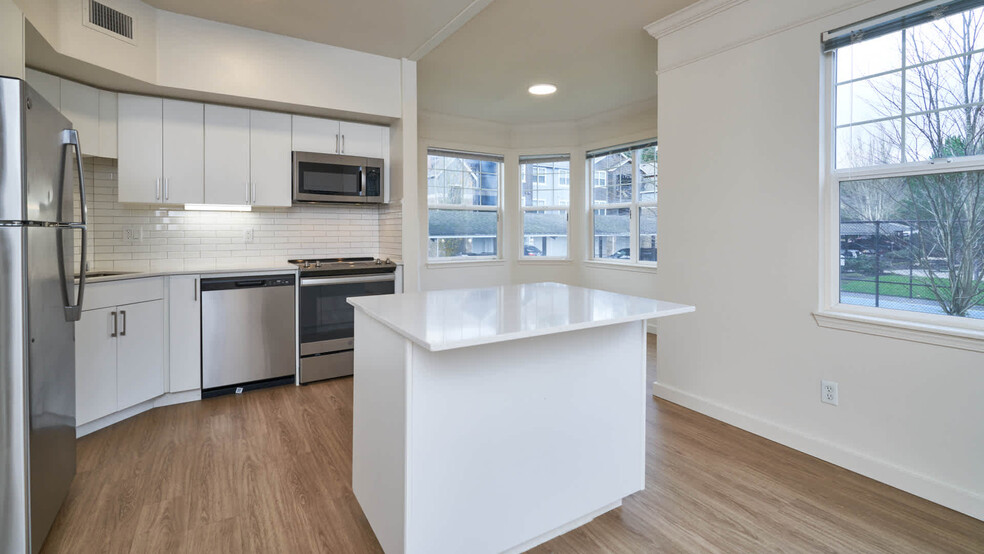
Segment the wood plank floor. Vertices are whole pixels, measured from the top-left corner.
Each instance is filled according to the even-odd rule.
[[[340,379],[303,387],[282,387],[154,410],[80,439],[78,447],[78,475],[42,551],[46,553],[236,553],[381,552],[378,544],[350,488],[351,459],[352,379]],[[653,399],[647,409],[647,489],[628,498],[622,507],[533,550],[538,553],[657,552],[984,552],[984,522],[978,521],[667,402]]]

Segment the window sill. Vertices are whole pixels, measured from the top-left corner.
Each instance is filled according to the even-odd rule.
[[[813,313],[818,326],[822,327],[856,332],[978,352],[984,352],[984,331],[965,328],[889,318],[843,311],[826,310]]]
[[[572,263],[572,260],[568,258],[548,257],[523,257],[516,262],[521,265],[566,265]]]
[[[630,262],[607,261],[593,260],[584,261],[585,266],[603,269],[609,269],[647,273],[654,274],[657,272],[657,264],[638,264]]]
[[[498,258],[479,258],[477,259],[459,259],[439,260],[429,259],[426,265],[428,269],[442,269],[456,267],[481,266],[497,266],[505,264],[505,260]]]

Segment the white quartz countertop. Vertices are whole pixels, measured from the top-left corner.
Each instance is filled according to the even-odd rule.
[[[117,274],[94,277],[87,274],[86,284],[132,279],[137,279],[177,275],[205,275],[216,276],[227,275],[231,276],[249,273],[296,273],[298,268],[290,263],[278,264],[248,265],[204,269],[182,269],[151,271],[121,272]],[[89,271],[98,274],[100,270]],[[75,281],[77,285],[79,280],[76,276]]]
[[[696,311],[692,306],[555,283],[535,283],[484,288],[447,290],[349,298],[348,303],[410,340],[431,351],[440,351],[602,326],[663,317]]]

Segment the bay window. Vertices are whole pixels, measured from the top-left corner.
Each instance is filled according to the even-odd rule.
[[[570,160],[568,155],[556,156],[520,156],[520,206],[523,224],[522,253],[523,258],[568,258],[568,232],[570,193]]]
[[[427,195],[428,209],[428,258],[437,260],[490,259],[498,258],[500,227],[499,199],[502,182],[502,170],[503,160],[501,156],[436,149],[428,149]]]
[[[657,258],[657,147],[655,140],[646,142],[587,152],[587,175],[592,176],[590,189],[591,255],[592,260],[629,263],[656,264]]]

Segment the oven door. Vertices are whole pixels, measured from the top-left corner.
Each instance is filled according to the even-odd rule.
[[[348,202],[365,203],[366,175],[366,158],[329,154],[294,152],[292,156],[293,168],[293,201],[298,202]]]
[[[336,276],[301,278],[299,311],[300,315],[300,353],[302,357],[349,350],[353,349],[354,325],[354,308],[345,301],[351,297],[394,294],[395,272],[385,274]]]

